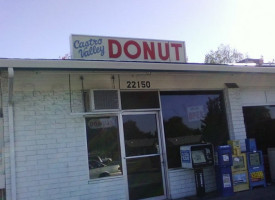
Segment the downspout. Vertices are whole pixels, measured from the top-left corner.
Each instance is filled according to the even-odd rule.
[[[13,98],[13,93],[14,73],[14,69],[11,67],[9,67],[8,70],[8,115],[9,129],[10,149],[10,157],[11,177],[11,198],[12,200],[16,200],[16,180],[15,161],[15,144],[14,121],[14,117]]]

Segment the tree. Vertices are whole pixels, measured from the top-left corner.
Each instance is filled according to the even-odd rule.
[[[236,50],[237,49],[232,49],[229,45],[225,45],[221,44],[216,51],[211,50],[210,52],[205,55],[205,63],[216,64],[224,64],[237,62],[243,59],[244,59],[244,55]]]

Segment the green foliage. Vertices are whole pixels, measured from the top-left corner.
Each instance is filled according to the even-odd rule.
[[[228,45],[225,45],[221,44],[216,51],[211,50],[210,52],[205,55],[205,63],[216,64],[221,64],[234,63],[244,59],[244,55],[241,53],[240,53],[235,49],[230,49],[232,48]]]

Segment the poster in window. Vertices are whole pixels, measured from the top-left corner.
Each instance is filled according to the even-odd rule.
[[[191,106],[187,107],[188,120],[189,122],[193,122],[202,120],[205,116],[204,110],[202,105],[198,106]]]
[[[116,122],[114,118],[91,118],[88,122],[88,124],[89,128],[94,129],[109,128],[115,126],[116,126]]]

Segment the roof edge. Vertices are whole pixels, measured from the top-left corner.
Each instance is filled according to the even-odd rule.
[[[247,66],[221,65],[213,64],[191,63],[174,63],[152,62],[142,62],[120,61],[91,60],[76,60],[70,59],[66,60],[56,59],[18,59],[0,58],[0,68],[6,68],[11,67],[21,69],[72,69],[76,70],[78,69],[103,70],[113,70],[132,71],[130,70],[139,71],[172,71],[182,72],[186,71],[193,72],[215,72],[248,73],[275,73],[275,67],[263,67]]]

